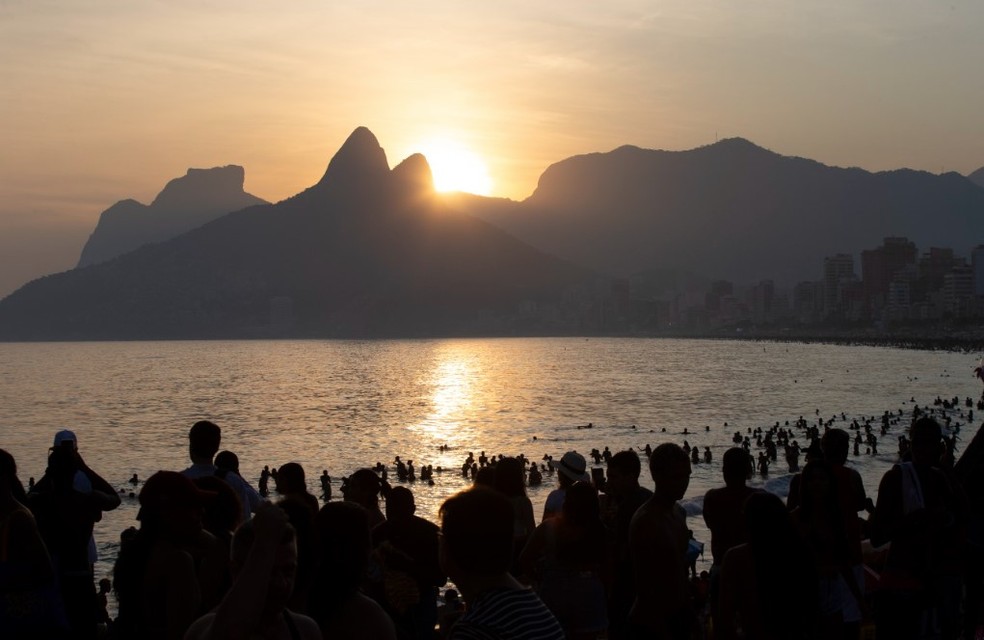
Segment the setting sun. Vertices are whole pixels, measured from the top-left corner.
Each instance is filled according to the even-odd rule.
[[[436,190],[441,192],[460,191],[487,196],[491,194],[492,180],[482,159],[476,154],[458,143],[444,139],[437,139],[417,146],[417,150],[426,157],[431,168]]]

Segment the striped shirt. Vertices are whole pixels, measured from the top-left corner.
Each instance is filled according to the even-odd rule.
[[[449,640],[564,640],[565,636],[560,625],[554,616],[532,590],[502,588],[488,591],[475,600],[452,628]]]

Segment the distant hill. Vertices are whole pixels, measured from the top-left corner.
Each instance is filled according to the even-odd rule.
[[[779,155],[737,137],[688,151],[672,152],[625,146],[610,152],[572,157],[552,165],[542,175],[533,195],[521,203],[461,195],[454,199],[455,206],[470,211],[544,251],[601,271],[625,276],[655,269],[681,270],[743,283],[771,278],[781,284],[820,279],[823,257],[839,252],[854,253],[860,273],[859,251],[880,245],[884,236],[909,236],[922,251],[932,246],[950,247],[963,254],[984,241],[984,191],[957,173],[937,175],[909,170],[872,173],[856,168],[835,168],[805,159]]]
[[[518,330],[508,323],[523,302],[556,299],[565,288],[593,277],[590,272],[537,251],[478,218],[452,210],[436,196],[427,159],[415,154],[390,171],[383,149],[369,130],[360,127],[348,138],[316,185],[280,203],[250,207],[224,216],[170,240],[145,246],[111,261],[34,280],[0,302],[0,340],[199,338],[234,338],[278,335],[332,337],[500,334]]]
[[[208,169],[189,169],[185,176],[171,180],[149,206],[130,199],[118,202],[102,213],[96,227],[83,248],[77,267],[83,267],[106,261],[150,243],[161,242],[200,226],[227,213],[267,202],[244,191],[244,170],[241,166],[231,165]]]
[[[984,187],[984,167],[982,167],[967,176],[968,179],[973,182],[979,186]]]

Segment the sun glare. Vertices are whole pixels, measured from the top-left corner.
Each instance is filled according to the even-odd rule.
[[[482,159],[476,154],[458,143],[448,140],[433,140],[418,146],[418,151],[426,157],[432,172],[436,191],[442,192],[461,191],[486,196],[491,194],[492,180]]]

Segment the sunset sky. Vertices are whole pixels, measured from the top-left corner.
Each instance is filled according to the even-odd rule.
[[[492,195],[527,198],[546,166],[574,154],[609,150],[624,144],[680,151],[738,135],[779,153],[872,170],[900,168],[969,173],[984,164],[984,3],[979,0],[611,0],[515,1],[177,0],[0,0],[0,297],[37,276],[73,267],[101,211],[124,197],[148,203],[168,180],[183,175],[188,167],[245,166],[247,192],[276,202],[318,181],[331,156],[356,126],[369,126],[386,150],[391,167],[414,151],[451,146],[470,153],[485,166]]]

